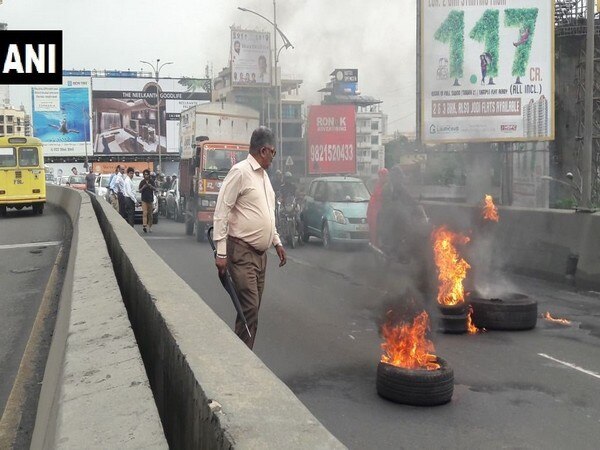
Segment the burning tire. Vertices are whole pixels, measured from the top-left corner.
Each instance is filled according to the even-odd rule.
[[[448,365],[444,359],[437,357],[437,363],[441,365],[438,370],[410,369],[401,368],[381,361],[378,366],[376,384],[378,394],[382,397],[398,403],[417,406],[433,406],[448,403],[451,399],[453,394],[454,380],[453,370]]]
[[[536,326],[538,310],[537,307],[537,302],[522,294],[513,294],[502,298],[487,298],[473,297],[469,300],[473,309],[472,319],[475,326],[479,328],[485,328],[489,330],[527,330],[532,329]]]
[[[467,314],[467,307],[466,303],[462,302],[455,305],[446,305],[438,304],[439,309],[443,315],[452,316],[458,316]]]

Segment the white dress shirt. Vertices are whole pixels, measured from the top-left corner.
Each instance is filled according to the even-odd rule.
[[[252,155],[248,155],[247,159],[234,165],[226,176],[218,196],[214,217],[214,237],[217,247],[217,253],[224,256],[227,252],[227,235],[238,238],[260,251],[266,251],[270,245],[280,245],[281,241],[275,226],[275,195],[268,176],[265,171]]]
[[[134,205],[137,201],[135,194],[133,190],[133,185],[130,177],[126,176],[124,180],[124,184],[123,195],[126,197],[130,198],[134,203]]]
[[[113,180],[114,186],[114,192],[119,193],[123,193],[124,191],[124,180],[125,176],[120,173],[117,173]]]

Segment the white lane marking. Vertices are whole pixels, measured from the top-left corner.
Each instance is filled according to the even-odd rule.
[[[596,372],[585,369],[574,364],[568,362],[562,361],[546,354],[542,353],[538,353],[539,356],[546,358],[550,360],[554,361],[581,372],[596,378],[600,379],[600,374],[596,373]]]
[[[56,246],[62,244],[62,241],[48,241],[46,242],[37,242],[17,244],[8,244],[0,245],[0,250],[8,249],[23,248],[33,247],[52,246]]]

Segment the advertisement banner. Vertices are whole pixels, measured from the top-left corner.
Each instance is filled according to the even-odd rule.
[[[309,106],[308,125],[308,175],[339,174],[356,174],[356,114],[354,105],[319,105],[321,106]]]
[[[554,2],[546,0],[501,0],[495,1],[463,0],[421,0],[422,110],[422,140],[428,143],[460,142],[541,141],[554,139]]]
[[[271,86],[271,54],[270,33],[245,30],[231,29],[231,78],[232,86],[256,85]]]
[[[193,106],[210,101],[210,95],[205,88],[206,80],[186,78],[180,79],[167,78],[159,80],[158,85],[154,79],[144,78],[99,78],[93,78],[92,103],[92,115],[94,142],[94,154],[109,154],[158,153],[159,145],[161,153],[179,153],[179,122],[181,112]],[[159,94],[160,102],[157,109],[157,98]]]
[[[32,118],[33,136],[39,138],[43,144],[45,156],[85,156],[87,150],[91,155],[92,149],[90,126],[90,78],[82,77],[64,77],[64,84],[60,86],[37,86],[32,88]]]

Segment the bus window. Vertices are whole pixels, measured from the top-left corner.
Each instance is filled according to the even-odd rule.
[[[16,153],[14,148],[9,148],[3,147],[5,148],[0,148],[0,167],[12,167],[16,166]]]
[[[38,167],[39,165],[38,150],[35,148],[27,148],[19,148],[19,167]]]

